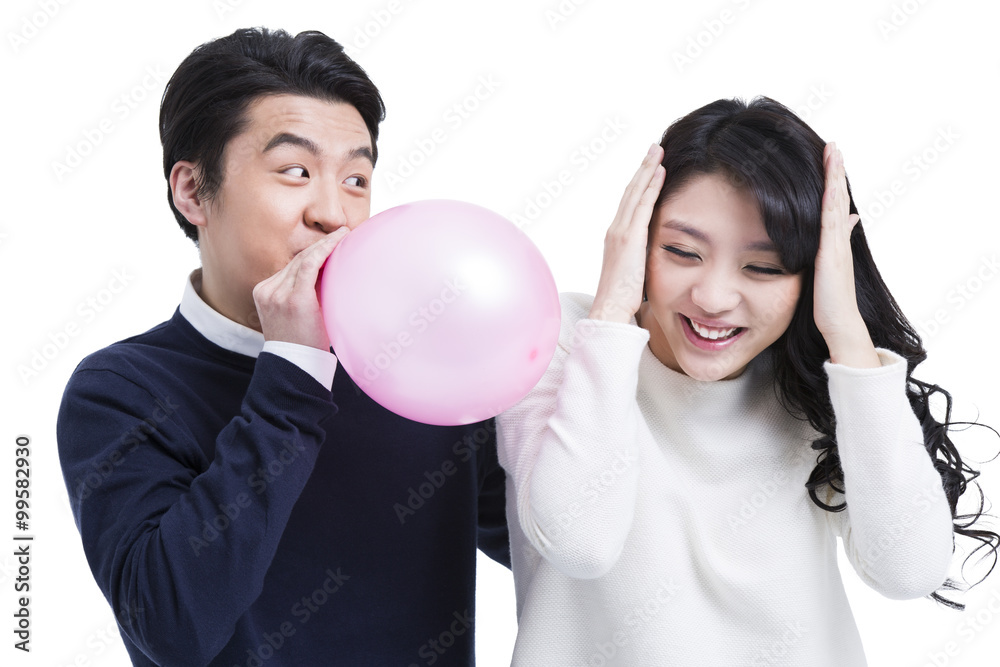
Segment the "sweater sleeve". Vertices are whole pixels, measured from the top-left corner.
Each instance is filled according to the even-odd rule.
[[[877,350],[883,366],[873,369],[856,369],[827,362],[825,366],[836,423],[837,446],[844,475],[844,498],[848,506],[844,512],[828,515],[836,531],[842,536],[846,555],[859,576],[871,587],[889,598],[904,599],[926,596],[937,590],[946,579],[953,551],[953,524],[941,478],[925,448],[922,429],[906,397],[906,360],[890,351]]]
[[[78,368],[67,385],[56,426],[60,457],[83,546],[98,585],[111,604],[122,631],[157,664],[206,665],[233,635],[236,622],[257,598],[292,509],[310,475],[325,435],[323,421],[336,412],[330,393],[292,363],[265,352],[258,359],[239,414],[221,430],[214,443],[199,443],[184,421],[185,411],[168,396],[156,396],[144,384],[140,374],[112,364]],[[214,458],[205,457],[214,445]]]
[[[478,548],[495,561],[510,569],[511,563],[508,528],[506,518],[505,474],[498,461],[496,441],[496,420],[488,420],[490,438],[480,451],[477,462],[478,470]]]
[[[637,439],[642,420],[636,400],[639,358],[650,334],[636,326],[580,318],[580,312],[567,311],[565,298],[561,337],[550,366],[536,387],[519,403],[498,417],[500,462],[513,478],[518,521],[530,544],[556,568],[572,578],[596,578],[609,571],[619,557],[631,527],[637,491],[639,466]]]

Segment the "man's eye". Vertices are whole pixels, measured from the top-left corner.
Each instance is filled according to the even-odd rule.
[[[284,173],[299,177],[308,177],[309,175],[308,171],[304,167],[298,166],[294,166],[287,169],[282,172]]]
[[[345,183],[356,187],[364,187],[367,185],[367,181],[364,177],[360,176],[352,176],[345,179]]]

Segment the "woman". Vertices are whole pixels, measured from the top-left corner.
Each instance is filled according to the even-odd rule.
[[[513,665],[865,665],[865,657],[837,567],[836,538],[842,536],[847,557],[863,581],[889,598],[936,597],[946,587],[956,532],[974,536],[996,555],[997,534],[954,524],[956,500],[974,476],[928,409],[930,394],[944,391],[910,377],[926,353],[875,269],[848,187],[841,154],[781,104],[762,97],[751,102],[718,100],[673,123],[648,154],[627,189],[606,238],[602,276],[595,296],[564,294],[560,344],[544,378],[524,400],[498,418],[501,463],[508,473],[508,508],[520,624]]]

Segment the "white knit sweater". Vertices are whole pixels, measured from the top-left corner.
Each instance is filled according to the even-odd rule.
[[[809,443],[817,436],[807,422],[796,420],[782,407],[760,359],[733,381],[701,382],[665,367],[648,349],[649,332],[636,326],[586,319],[593,297],[564,293],[561,338],[548,372],[525,399],[498,417],[500,460],[507,473],[508,510],[519,627],[512,665],[545,667],[602,665],[712,667],[769,665],[850,667],[867,664],[837,566],[836,536],[842,537],[848,558],[863,581],[891,599],[930,595],[945,580],[952,554],[952,523],[939,476],[923,446],[920,427],[905,397],[905,359],[880,349],[882,368],[862,370],[826,363],[849,509],[833,514],[814,505],[804,486],[817,458]]]

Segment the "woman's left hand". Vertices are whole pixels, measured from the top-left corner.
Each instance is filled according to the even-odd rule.
[[[879,367],[880,362],[866,326],[860,314],[857,304],[850,237],[853,229],[860,219],[858,215],[849,213],[850,203],[842,154],[832,141],[824,149],[825,188],[822,205],[820,246],[815,261],[814,297],[814,317],[816,325],[827,344],[832,362],[858,367]]]

